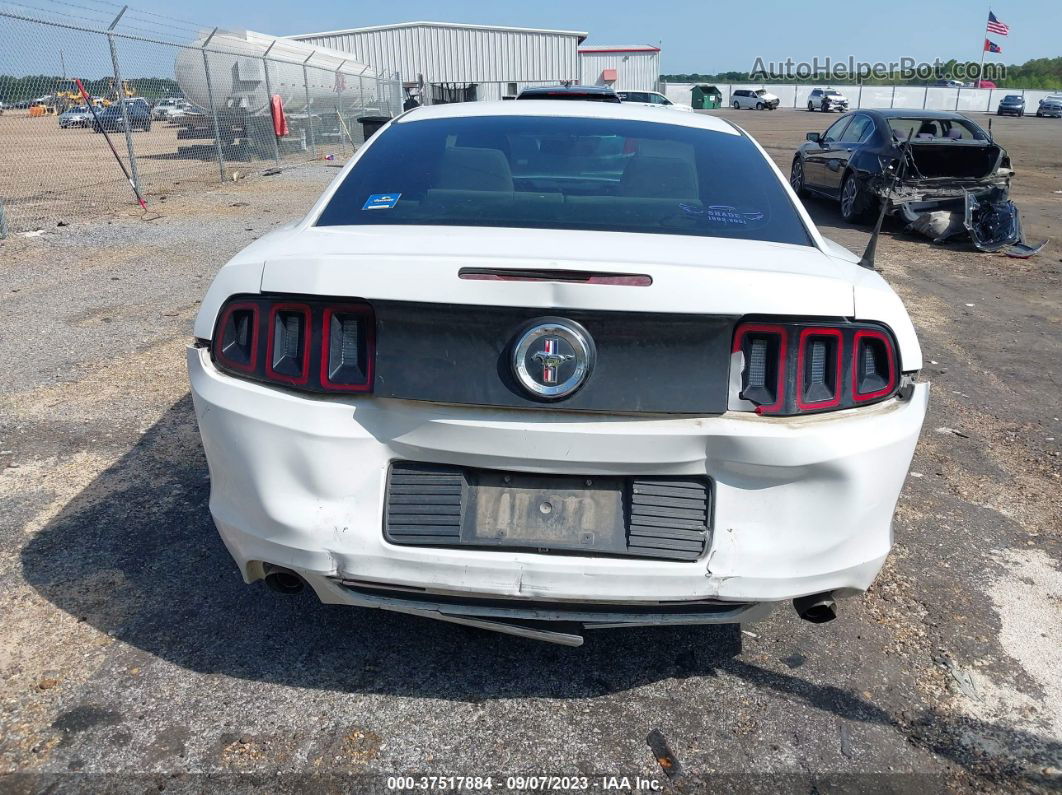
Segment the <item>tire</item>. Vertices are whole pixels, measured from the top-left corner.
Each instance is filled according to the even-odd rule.
[[[807,192],[804,186],[804,175],[803,164],[800,157],[795,157],[791,167],[790,184],[795,193],[801,197],[805,196]]]
[[[809,101],[807,107],[807,111],[810,112],[814,112],[814,108],[813,103]]]
[[[739,102],[735,100],[733,103],[733,109],[735,110],[739,110],[740,106]]]
[[[868,193],[862,189],[856,176],[853,172],[849,172],[844,179],[840,200],[841,218],[850,223],[859,223],[865,220],[869,214],[870,204]]]
[[[1018,117],[1021,118],[1024,116],[1024,111],[1020,111],[1018,114]]]
[[[764,109],[764,104],[761,102],[757,102],[755,108],[756,110],[761,111]]]

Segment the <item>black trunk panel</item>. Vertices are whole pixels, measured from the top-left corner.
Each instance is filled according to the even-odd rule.
[[[527,408],[551,407],[587,411],[716,414],[726,411],[728,395],[729,349],[735,317],[477,306],[374,301],[377,329],[375,396],[448,403]],[[584,326],[596,344],[596,363],[583,388],[568,397],[547,404],[531,396],[515,380],[510,365],[511,347],[519,331],[530,321],[548,316],[566,318]]]

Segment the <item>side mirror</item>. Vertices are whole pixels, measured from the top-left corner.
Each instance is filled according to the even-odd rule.
[[[806,133],[806,140],[817,143],[822,143],[821,134],[817,132],[810,132]]]

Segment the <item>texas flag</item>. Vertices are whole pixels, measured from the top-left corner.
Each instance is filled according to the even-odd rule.
[[[998,45],[986,38],[984,44],[984,51],[992,53],[1002,53],[1002,48]]]
[[[1005,36],[1009,34],[1009,26],[999,21],[990,10],[987,25],[987,32]]]

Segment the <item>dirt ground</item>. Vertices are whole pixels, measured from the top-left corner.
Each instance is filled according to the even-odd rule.
[[[603,791],[608,774],[667,781],[645,740],[650,729],[661,731],[686,773],[669,788],[693,792],[704,782],[724,791],[858,791],[1051,790],[1062,784],[1062,573],[1060,567],[1062,249],[1056,242],[1027,262],[976,253],[960,243],[939,248],[889,225],[878,263],[904,299],[918,327],[932,389],[930,411],[896,518],[894,553],[868,595],[841,603],[838,621],[814,627],[783,607],[755,626],[600,632],[575,650],[396,615],[318,605],[308,593],[291,599],[243,583],[210,522],[205,463],[192,414],[183,357],[199,300],[220,264],[251,240],[306,210],[335,170],[319,164],[153,203],[151,221],[129,210],[0,244],[0,635],[0,789],[17,790],[268,788],[278,791],[386,789],[381,774],[504,776],[531,773],[591,776],[590,788]],[[993,124],[1019,170],[1014,195],[1025,213],[1029,238],[1057,237],[1062,225],[1062,123],[1029,118]],[[801,112],[721,112],[753,132],[785,168],[805,130],[823,129],[826,119]],[[842,224],[834,205],[809,199],[809,208],[824,233],[859,251],[867,232]]]
[[[60,128],[55,114],[31,118],[25,110],[8,110],[0,115],[0,148],[5,154],[0,160],[0,196],[12,230],[20,232],[104,214],[130,201],[132,192],[103,135],[88,128]],[[149,131],[135,130],[131,135],[142,192],[149,198],[176,192],[184,193],[215,185],[221,180],[213,140],[177,139],[180,126],[155,120]],[[236,159],[228,149],[225,177],[259,171],[275,163]],[[342,160],[351,152],[349,144],[322,141],[318,157],[333,153]],[[312,151],[292,151],[288,148],[281,152],[281,166],[314,159]],[[129,169],[128,149],[124,132],[111,132],[110,138],[125,166]]]

